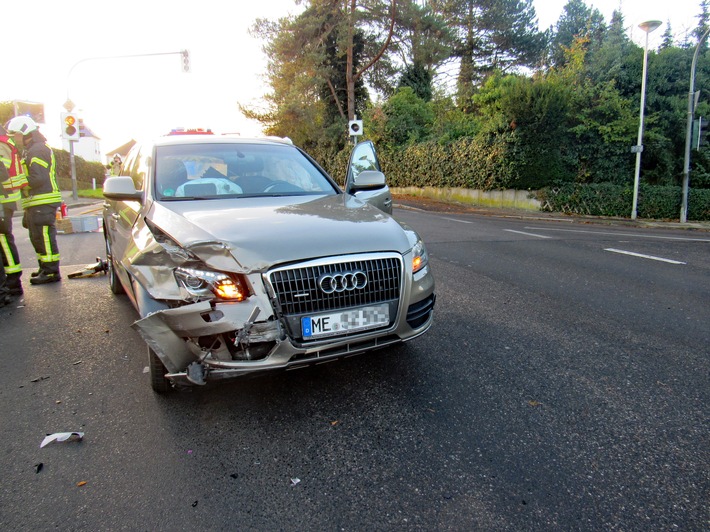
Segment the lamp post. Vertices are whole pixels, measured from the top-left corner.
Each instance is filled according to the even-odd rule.
[[[682,199],[680,215],[680,222],[684,224],[687,220],[688,195],[689,181],[691,144],[693,119],[695,110],[695,73],[697,60],[701,45],[710,33],[710,27],[700,38],[696,47],[692,61],[689,88],[687,115],[686,140],[684,158],[684,168],[682,186]]]
[[[641,153],[643,149],[642,140],[643,140],[644,120],[645,94],[647,66],[648,44],[648,34],[658,28],[663,22],[656,20],[651,20],[639,24],[639,28],[646,33],[644,52],[642,78],[639,127],[637,143],[634,149],[636,156],[634,185],[633,200],[631,219],[637,219],[638,194],[640,173]]]

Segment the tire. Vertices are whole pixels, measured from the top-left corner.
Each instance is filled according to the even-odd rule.
[[[164,376],[168,373],[167,369],[159,358],[151,348],[148,349],[150,384],[153,391],[159,394],[164,394],[170,392],[172,388],[170,381]]]
[[[116,295],[124,294],[125,292],[124,288],[116,274],[114,261],[111,254],[110,245],[105,235],[105,241],[108,275],[109,284],[111,292]]]

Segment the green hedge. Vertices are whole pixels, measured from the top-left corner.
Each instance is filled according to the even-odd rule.
[[[488,191],[498,189],[539,190],[535,194],[544,206],[543,210],[588,215],[629,217],[632,209],[633,190],[631,186],[608,183],[563,183],[558,186],[551,186],[551,179],[541,178],[533,180],[528,176],[521,176],[523,166],[516,161],[511,139],[504,136],[480,136],[463,138],[446,145],[431,142],[414,144],[400,150],[377,150],[381,165],[391,187],[465,188]],[[682,192],[680,187],[653,186],[642,183],[639,188],[638,217],[653,219],[679,219]],[[339,153],[325,152],[312,154],[342,186],[352,146],[348,147]],[[710,189],[695,188],[690,190],[688,204],[688,220],[710,220]]]
[[[105,167],[100,163],[87,161],[79,156],[75,156],[75,161],[78,189],[87,188],[91,187],[95,178],[97,188],[102,187],[105,176]],[[61,190],[72,190],[70,159],[70,153],[64,150],[53,149],[57,165],[57,178],[58,184]]]
[[[602,183],[600,184],[566,184],[556,187],[546,187],[536,192],[536,197],[541,203],[541,209],[546,211],[598,216],[630,217],[633,201],[633,187]],[[657,219],[678,219],[682,200],[682,189],[677,187],[650,186],[642,183],[639,187],[637,213],[640,218]],[[687,220],[710,220],[710,189],[689,189]]]

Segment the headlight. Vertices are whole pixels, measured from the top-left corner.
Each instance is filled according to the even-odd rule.
[[[245,284],[240,277],[236,275],[219,272],[186,268],[176,268],[175,275],[178,284],[185,288],[191,295],[202,298],[215,297],[223,300],[236,301],[241,301],[246,300],[249,294]]]
[[[412,267],[413,273],[417,272],[424,268],[428,263],[428,255],[423,241],[418,240],[416,244],[412,250]]]

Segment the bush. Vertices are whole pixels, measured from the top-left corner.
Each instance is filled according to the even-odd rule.
[[[607,182],[599,184],[566,184],[556,187],[547,187],[537,191],[536,196],[542,205],[541,210],[571,214],[602,216],[630,217],[633,201],[633,189],[629,186],[615,185]],[[678,219],[682,200],[682,189],[678,187],[652,186],[641,184],[639,190],[637,213],[639,217],[653,219]],[[710,220],[710,189],[691,189],[689,193],[687,219],[692,220]]]
[[[102,186],[105,176],[105,167],[100,163],[87,161],[79,156],[75,156],[75,160],[77,183],[77,188],[91,188],[95,178],[97,188]],[[57,182],[61,190],[72,190],[71,170],[70,161],[70,153],[64,150],[53,149],[56,161]]]

